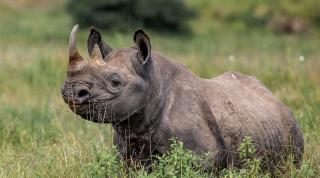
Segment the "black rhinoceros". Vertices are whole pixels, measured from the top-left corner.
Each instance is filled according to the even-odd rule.
[[[304,149],[304,142],[303,135],[290,110],[281,102],[260,82],[254,77],[234,72],[228,72],[212,79],[203,79],[196,76],[184,66],[168,59],[159,53],[151,50],[150,39],[142,29],[138,29],[134,34],[134,46],[129,48],[113,49],[103,41],[100,32],[91,27],[88,42],[88,50],[91,60],[84,60],[79,53],[76,46],[76,33],[79,28],[77,24],[73,29],[70,36],[69,59],[67,77],[62,88],[62,93],[64,100],[75,113],[88,120],[100,123],[111,123],[115,131],[114,143],[125,158],[129,158],[148,162],[151,156],[157,154],[164,154],[169,150],[170,138],[174,137],[183,142],[185,147],[199,154],[209,152],[213,153],[212,164],[217,167],[242,166],[237,150],[244,137],[250,136],[259,156],[263,157],[264,165],[277,165],[288,152],[293,153],[295,165],[300,165]]]

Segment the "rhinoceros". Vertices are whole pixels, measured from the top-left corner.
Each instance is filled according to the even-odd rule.
[[[280,101],[258,80],[254,77],[235,72],[228,72],[211,79],[203,79],[196,76],[184,66],[173,61],[158,52],[151,50],[151,44],[148,35],[141,29],[136,30],[133,37],[134,44],[131,48],[113,49],[103,40],[100,32],[96,28],[91,27],[87,43],[90,59],[86,60],[78,53],[76,36],[79,26],[75,25],[71,32],[69,44],[69,60],[66,79],[61,90],[63,98],[73,112],[85,119],[99,123],[111,123],[115,131],[113,141],[124,159],[131,159],[150,164],[150,160],[153,155],[164,155],[170,148],[171,138],[175,138],[183,143],[186,148],[200,155],[208,152],[212,153],[212,165],[218,168],[241,167],[242,163],[237,150],[245,137],[251,137],[258,156],[260,156],[268,168],[278,164],[287,153],[291,153],[294,158],[294,163],[299,166],[303,157],[304,145],[303,135],[291,111]]]

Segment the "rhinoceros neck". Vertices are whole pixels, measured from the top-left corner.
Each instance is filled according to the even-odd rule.
[[[142,111],[137,113],[128,120],[114,127],[118,134],[124,137],[143,137],[148,135],[149,139],[157,130],[157,125],[161,120],[163,116],[163,112],[168,95],[171,88],[171,85],[175,79],[175,75],[181,71],[179,70],[183,70],[182,66],[173,62],[169,60],[157,53],[152,53],[152,60],[150,67],[150,85],[151,91],[147,95],[146,104]],[[127,133],[130,132],[130,134]]]

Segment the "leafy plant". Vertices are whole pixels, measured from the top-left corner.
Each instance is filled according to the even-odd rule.
[[[113,147],[110,149],[103,148],[99,147],[93,147],[93,154],[95,158],[95,160],[87,165],[85,169],[83,177],[88,177],[86,176],[98,178],[101,177],[122,177],[124,176],[126,171],[125,166],[125,165],[115,147]]]
[[[240,158],[244,159],[248,159],[249,157],[253,157],[256,150],[253,145],[253,141],[250,136],[245,136],[242,143],[239,145],[239,149],[238,150]]]
[[[192,151],[185,149],[184,150],[183,143],[179,142],[174,139],[173,138],[171,146],[170,147],[170,151],[169,153],[162,156],[157,157],[158,161],[159,162],[154,165],[154,169],[157,171],[152,174],[152,175],[156,177],[199,177],[204,174],[203,173],[201,169],[200,164],[201,159],[195,155]]]

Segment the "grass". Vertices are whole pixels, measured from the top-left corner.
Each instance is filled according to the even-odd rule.
[[[120,163],[112,149],[112,130],[110,126],[105,124],[97,124],[85,121],[73,114],[63,102],[59,91],[66,74],[68,34],[73,24],[62,8],[63,3],[58,3],[48,7],[21,7],[17,8],[0,1],[0,136],[0,177],[84,177],[98,175],[94,173],[98,170],[103,169],[104,165],[115,162],[115,170],[123,170]],[[320,71],[319,33],[309,33],[297,36],[289,35],[279,35],[260,30],[235,30],[231,28],[210,26],[208,19],[202,18],[191,23],[195,33],[188,36],[150,33],[153,49],[160,51],[167,56],[184,64],[196,74],[205,78],[211,78],[229,70],[233,70],[255,76],[270,88],[272,92],[292,109],[305,135],[305,145],[304,164],[301,170],[292,170],[288,162],[288,173],[284,177],[303,177],[313,171],[314,175],[320,175]],[[127,47],[133,44],[131,34],[104,31],[104,37],[114,47]],[[122,172],[124,176],[142,177],[151,176],[161,176],[156,173],[172,171],[159,166],[157,171],[151,175],[147,175],[143,170],[137,170],[127,173]],[[85,43],[88,31],[84,29],[80,33],[79,46],[83,55],[87,57]],[[241,170],[223,171],[219,177],[240,177]],[[164,165],[176,165],[173,155],[178,153],[171,153],[166,157],[162,158]],[[177,144],[175,148],[184,155],[188,155]],[[205,177],[208,173],[190,172]],[[249,168],[241,171],[249,171]],[[184,170],[191,168],[187,166]]]

